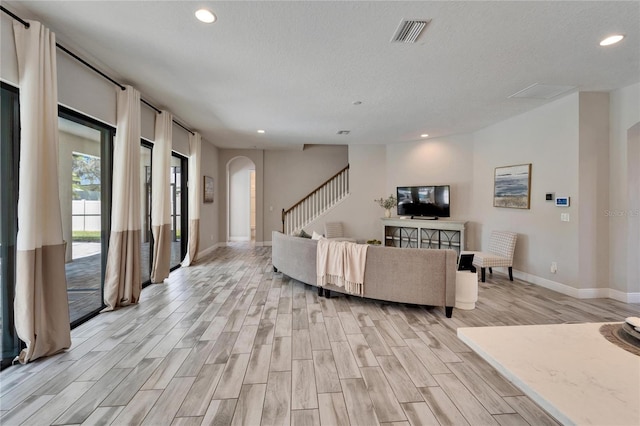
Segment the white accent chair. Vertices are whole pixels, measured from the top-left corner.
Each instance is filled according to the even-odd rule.
[[[471,251],[466,253],[474,254],[473,265],[481,269],[481,281],[485,283],[485,269],[489,267],[489,271],[492,275],[492,267],[508,267],[509,280],[513,281],[513,274],[512,269],[514,252],[517,239],[517,233],[506,231],[493,231],[491,234],[489,244],[487,251]]]
[[[332,239],[338,241],[347,241],[353,242],[357,241],[353,238],[345,237],[344,235],[342,222],[326,222],[324,228],[324,237],[328,239]]]

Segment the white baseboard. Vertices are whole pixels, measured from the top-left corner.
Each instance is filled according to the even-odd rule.
[[[627,293],[617,290],[609,288],[598,288],[578,289],[559,282],[557,282],[523,272],[514,270],[513,273],[514,277],[527,282],[579,299],[605,298],[609,298],[626,303],[640,303],[640,293]]]
[[[250,241],[250,237],[246,236],[240,236],[236,237],[229,237],[229,241],[232,242],[246,242]]]
[[[261,245],[266,246],[272,246],[272,241],[265,241],[261,243],[263,244]]]

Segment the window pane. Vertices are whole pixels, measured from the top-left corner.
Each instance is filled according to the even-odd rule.
[[[102,195],[101,131],[62,117],[59,120],[59,186],[63,228],[63,237],[66,242],[66,272],[70,317],[71,323],[102,308]]]

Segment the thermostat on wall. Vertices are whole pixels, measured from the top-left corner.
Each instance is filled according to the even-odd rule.
[[[555,199],[555,205],[561,207],[569,207],[570,203],[570,197],[565,197],[557,196]]]

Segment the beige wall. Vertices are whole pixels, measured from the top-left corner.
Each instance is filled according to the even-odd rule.
[[[579,95],[574,94],[528,112],[488,127],[474,134],[473,189],[472,217],[478,224],[474,237],[474,249],[486,248],[492,230],[516,231],[519,235],[515,253],[514,269],[523,272],[522,277],[560,290],[571,291],[567,286],[575,289],[580,288],[578,248],[579,202],[578,158],[579,142],[578,122],[579,112]],[[494,171],[496,167],[532,163],[530,210],[493,207]],[[553,203],[545,201],[545,192],[552,192],[559,196],[571,196],[571,206],[567,208],[555,207]],[[570,222],[560,222],[560,213],[570,213]],[[555,275],[550,272],[550,262],[557,262],[558,270]]]
[[[264,199],[265,239],[270,241],[272,230],[282,231],[281,211],[289,208],[336,173],[343,169],[349,162],[348,146],[328,145],[307,146],[302,150],[272,150],[264,152]]]
[[[203,176],[209,176],[215,179],[214,199],[214,203],[202,203],[202,193],[200,199],[201,210],[200,211],[199,252],[210,249],[223,240],[219,231],[219,215],[223,204],[220,191],[220,182],[218,170],[218,162],[219,152],[218,148],[203,139],[201,146],[201,183],[203,180]]]
[[[640,122],[640,83],[638,83],[610,93],[610,134],[609,157],[610,170],[609,193],[609,205],[605,212],[610,234],[609,244],[610,266],[609,271],[611,288],[619,292],[635,294],[635,302],[640,304],[640,256],[638,250],[640,236],[637,231],[640,217],[633,214],[634,208],[632,195],[636,194],[636,202],[640,192],[637,181],[631,179],[633,175],[632,167],[638,168],[640,161],[637,151],[630,150],[628,131],[635,125]]]

